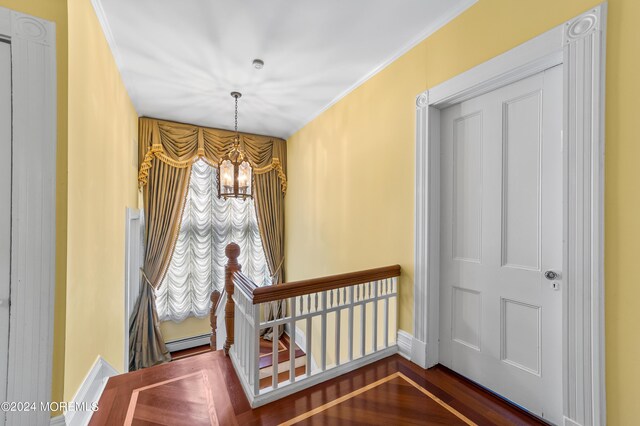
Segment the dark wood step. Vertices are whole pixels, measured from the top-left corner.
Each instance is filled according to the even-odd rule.
[[[272,341],[261,339],[260,342],[260,360],[259,364],[261,369],[267,368],[273,366],[272,347]],[[279,350],[278,353],[278,364],[288,362],[290,358],[290,340],[289,335],[283,334],[278,343]],[[297,359],[305,356],[305,352],[294,342],[295,348],[295,358]]]

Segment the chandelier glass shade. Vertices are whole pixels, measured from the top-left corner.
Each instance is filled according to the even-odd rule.
[[[233,148],[221,158],[218,165],[219,174],[218,185],[218,196],[221,198],[239,198],[244,199],[252,197],[252,187],[253,169],[247,156],[240,144],[237,121],[238,113],[238,99],[242,95],[238,92],[232,92],[231,96],[235,98],[235,129],[236,133]]]

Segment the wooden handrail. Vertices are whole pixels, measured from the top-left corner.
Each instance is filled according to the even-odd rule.
[[[241,272],[237,271],[234,275],[234,285],[242,289],[246,295],[251,298],[254,290],[258,288],[257,284],[255,284],[252,280],[247,277]]]
[[[224,287],[223,287],[221,291],[217,290],[217,289],[212,292],[211,300],[212,302],[212,313],[218,314],[217,313],[220,308],[221,308],[220,303],[222,303],[223,298],[226,296],[226,291]],[[217,292],[217,298],[214,296]]]
[[[360,284],[400,276],[401,270],[400,264],[390,266],[348,273],[281,284],[274,286],[258,287],[253,290],[253,304],[282,300],[292,297],[298,296]]]
[[[225,267],[225,282],[224,291],[227,297],[225,308],[225,318],[226,338],[223,349],[227,356],[234,341],[234,327],[235,305],[233,298],[234,290],[236,286],[251,300],[254,305],[268,302],[284,300],[293,297],[316,293],[401,276],[401,267],[396,265],[348,273],[281,284],[274,286],[259,287],[250,279],[241,273],[241,266],[238,262],[238,257],[240,253],[240,247],[234,243],[230,243],[225,250],[228,261]],[[214,351],[216,347],[217,308],[222,296],[218,290],[214,290],[211,296],[212,307],[210,313],[210,323],[212,328],[211,347]]]

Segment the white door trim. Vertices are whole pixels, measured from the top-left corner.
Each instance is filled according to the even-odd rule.
[[[604,366],[604,122],[606,4],[606,2],[503,54],[418,95],[416,102],[416,166],[414,328],[411,357],[414,362],[426,368],[438,364],[439,316],[439,230],[440,226],[439,137],[440,109],[501,87],[559,64],[564,64],[563,133],[564,154],[563,211],[564,239],[562,283],[565,288],[563,306],[563,389],[565,425],[606,425]]]
[[[124,290],[125,301],[124,312],[124,366],[125,372],[129,372],[129,355],[130,325],[131,311],[134,308],[140,293],[140,272],[139,270],[142,266],[142,259],[144,255],[144,251],[142,246],[143,218],[141,209],[127,207],[126,211],[125,240],[125,277],[124,281],[125,285]]]
[[[54,23],[0,7],[0,37],[11,40],[12,60],[12,140],[13,158],[12,176],[11,275],[8,401],[50,401],[51,395],[54,311],[56,222],[55,217],[56,193],[56,31]],[[50,413],[37,411],[28,413],[7,413],[7,423],[13,425],[48,424]]]

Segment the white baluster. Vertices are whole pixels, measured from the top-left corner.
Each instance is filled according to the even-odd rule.
[[[237,296],[235,311],[235,321],[234,325],[237,325],[235,333],[234,342],[235,351],[239,366],[242,371],[243,369],[242,346],[242,333],[243,327],[245,322],[241,312],[243,299],[242,294],[238,291]]]
[[[240,343],[239,347],[240,351],[239,356],[240,362],[245,374],[247,369],[245,343],[247,322],[245,318],[243,313],[241,313],[242,318],[241,319],[241,334],[236,338]],[[243,292],[240,297],[241,301],[242,311],[245,312],[246,304],[246,299]]]
[[[279,350],[278,343],[279,343],[278,336],[278,326],[274,326],[272,329],[272,385],[273,389],[277,389],[278,385],[278,348]]]
[[[244,333],[242,337],[243,345],[243,355],[245,366],[246,374],[250,375],[251,358],[250,357],[250,341],[249,336],[254,335],[251,331],[251,324],[248,318],[250,312],[250,305],[251,303],[248,298],[245,297],[244,306],[245,304],[244,313],[244,323],[245,321]]]
[[[360,320],[361,336],[361,356],[365,356],[366,352],[365,348],[366,336],[366,322],[365,324],[366,316],[366,303],[362,303],[361,306],[361,316]]]
[[[290,381],[292,384],[295,380],[295,350],[296,346],[295,341],[295,329],[296,325],[295,321],[296,315],[296,297],[291,297],[290,302],[291,318],[289,323],[290,325],[289,343],[290,347],[290,363],[289,367],[290,371]]]
[[[247,345],[248,378],[250,386],[253,386],[253,382],[255,378],[254,372],[255,366],[253,359],[254,332],[255,324],[253,321],[253,306],[250,302],[247,308],[247,315],[246,317],[249,322],[249,332],[245,338],[248,340]]]
[[[312,373],[312,341],[311,337],[312,329],[312,324],[311,317],[307,317],[306,322],[306,362],[306,373],[308,378]]]
[[[349,305],[348,318],[349,322],[348,329],[348,361],[353,361],[353,330],[354,326],[353,322],[354,308],[354,288],[352,285],[349,289]]]
[[[378,282],[376,281],[372,283],[374,296],[373,301],[374,305],[373,310],[373,315],[372,340],[373,352],[377,352],[377,346],[378,324]]]
[[[338,366],[340,365],[340,335],[341,309],[336,310],[335,329],[335,365]]]
[[[240,334],[240,329],[242,322],[241,315],[238,309],[234,309],[234,334],[235,338],[234,339],[234,343],[229,350],[235,352],[236,357],[239,355],[239,349],[235,341],[235,340],[239,340],[238,337]],[[239,299],[240,298],[236,298],[235,303],[238,303]],[[239,360],[241,358],[237,358]]]
[[[253,384],[254,394],[255,396],[259,395],[260,391],[260,381],[259,377],[260,371],[259,365],[260,359],[260,331],[261,333],[260,324],[260,304],[256,305],[253,305],[252,311],[253,315],[253,319],[255,326],[253,332],[253,348],[252,352],[253,362],[254,369],[253,374],[254,379]]]
[[[326,346],[327,342],[326,331],[326,312],[327,296],[327,292],[323,291],[321,296],[322,300],[321,326],[321,370],[323,373],[326,369]],[[317,305],[317,297],[316,299],[316,307]]]
[[[388,347],[389,322],[389,299],[387,296],[384,300],[384,348]],[[388,278],[387,280],[386,278],[384,288],[385,286],[385,294],[387,293],[388,285]]]

